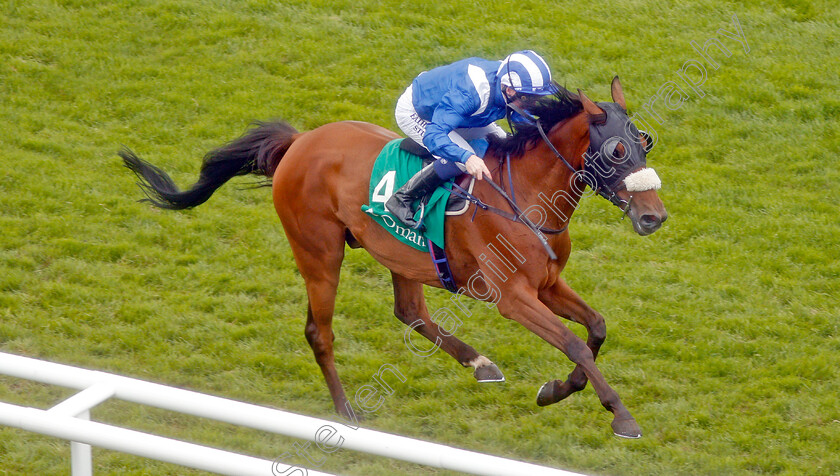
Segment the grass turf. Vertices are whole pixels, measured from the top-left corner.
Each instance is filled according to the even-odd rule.
[[[605,200],[585,199],[570,226],[575,249],[564,278],[608,320],[608,336],[598,365],[640,423],[646,436],[635,442],[615,439],[591,387],[551,408],[535,407],[535,392],[545,380],[564,377],[572,367],[562,354],[478,302],[457,334],[499,364],[509,381],[500,385],[480,385],[446,355],[418,358],[402,343],[404,328],[393,316],[388,273],[361,250],[348,252],[336,309],[337,363],[348,394],[368,383],[382,365],[391,364],[408,378],[365,423],[374,428],[593,474],[828,474],[840,472],[838,292],[838,207],[838,7],[830,2],[701,2],[665,7],[660,2],[622,1],[609,6],[554,2],[480,3],[197,1],[46,2],[9,0],[0,5],[0,156],[0,350],[99,369],[334,419],[328,392],[303,336],[305,294],[266,189],[246,190],[248,179],[237,179],[196,210],[172,214],[135,202],[141,195],[114,153],[123,143],[171,173],[180,184],[193,183],[201,155],[242,132],[251,120],[280,117],[302,130],[342,119],[364,120],[393,128],[392,105],[410,79],[420,71],[469,55],[497,58],[521,48],[543,52],[561,83],[606,101],[612,74],[621,74],[630,107],[638,112],[670,81],[683,87],[688,100],[670,109],[657,102],[659,120],[648,116],[661,141],[649,162],[664,180],[663,198],[672,217],[656,235],[639,238]],[[120,402],[110,402],[94,410],[94,419],[271,458],[291,450],[292,440]],[[56,439],[0,428],[0,475],[68,473],[69,444]],[[341,450],[326,457],[319,469],[349,475],[450,474]],[[175,466],[97,449],[94,460],[98,474],[198,474]],[[46,408],[71,393],[66,390],[0,377],[0,400]],[[703,97],[681,82],[677,72],[690,59],[707,65]],[[690,46],[717,37],[731,55],[710,49],[720,67],[715,70]],[[750,49],[718,32],[735,32],[731,15],[736,14]],[[447,306],[444,292],[428,291],[430,310]]]

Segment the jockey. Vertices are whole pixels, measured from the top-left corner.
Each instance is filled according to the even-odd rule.
[[[491,134],[505,138],[506,132],[494,122],[506,116],[508,104],[522,110],[539,97],[556,92],[549,68],[543,59],[530,49],[511,54],[501,61],[470,58],[424,72],[417,76],[398,101],[395,113],[397,124],[407,136],[425,147],[437,160],[420,171],[390,197],[385,205],[390,212],[407,226],[417,229],[419,224],[414,220],[413,203],[426,197],[442,184],[466,171],[480,180],[491,175],[482,158],[489,144],[486,137]]]

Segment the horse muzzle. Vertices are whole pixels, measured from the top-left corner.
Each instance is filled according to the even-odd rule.
[[[635,231],[642,236],[647,236],[658,230],[668,217],[667,211],[657,193],[661,186],[661,182],[653,169],[643,168],[625,177],[624,181],[625,189],[618,196],[629,202],[628,215],[631,219]],[[625,193],[628,197],[622,197]]]

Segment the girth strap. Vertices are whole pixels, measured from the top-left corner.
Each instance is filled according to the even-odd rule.
[[[458,288],[454,279],[445,250],[434,244],[431,240],[427,240],[430,254],[437,275],[444,288],[455,294]]]

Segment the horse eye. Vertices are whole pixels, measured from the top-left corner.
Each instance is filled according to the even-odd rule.
[[[619,142],[616,146],[613,151],[613,157],[617,159],[619,159],[623,158],[626,152],[626,151],[622,143]]]
[[[652,136],[645,131],[640,130],[639,133],[642,143],[641,143],[646,154],[650,153],[654,145]]]

